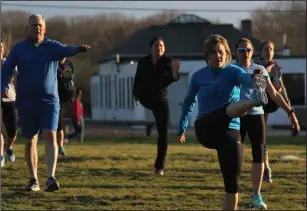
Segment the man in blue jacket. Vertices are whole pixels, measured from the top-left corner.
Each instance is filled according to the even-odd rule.
[[[46,141],[45,152],[48,176],[47,182],[44,190],[53,192],[60,189],[59,183],[55,180],[55,175],[58,153],[58,149],[56,137],[56,133],[58,125],[59,111],[60,106],[59,102],[57,78],[57,71],[58,63],[61,58],[73,56],[81,52],[85,52],[91,47],[86,45],[78,46],[66,46],[57,41],[45,38],[46,27],[45,18],[41,15],[31,15],[28,20],[28,25],[29,37],[22,41],[14,45],[5,63],[2,68],[2,78],[1,89],[3,98],[7,95],[8,85],[8,80],[16,66],[18,70],[17,85],[16,107],[18,111],[22,136],[28,139],[25,150],[25,156],[30,176],[30,182],[27,188],[28,191],[36,191],[40,190],[37,172],[38,161],[37,146],[37,138],[40,129],[43,129]]]

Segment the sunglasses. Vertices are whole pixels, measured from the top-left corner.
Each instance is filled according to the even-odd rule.
[[[251,48],[238,48],[237,50],[241,53],[245,53],[246,52],[250,53],[252,50]]]

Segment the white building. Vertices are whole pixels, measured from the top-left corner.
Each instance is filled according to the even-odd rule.
[[[194,71],[198,70],[205,65],[203,58],[203,49],[204,39],[211,34],[219,34],[227,39],[233,55],[235,52],[235,44],[241,37],[247,37],[253,43],[255,50],[255,55],[260,55],[257,51],[260,47],[261,41],[252,37],[252,24],[250,20],[243,20],[241,23],[241,29],[237,29],[230,24],[213,24],[194,15],[182,15],[164,25],[154,26],[138,31],[118,47],[104,57],[101,63],[99,72],[91,78],[92,108],[92,118],[98,120],[149,120],[153,119],[152,113],[140,105],[136,106],[133,101],[132,90],[133,82],[138,60],[147,54],[149,49],[148,42],[155,36],[162,36],[165,42],[167,55],[181,60],[181,79],[168,87],[170,108],[171,127],[177,127],[180,116],[182,103],[188,88],[190,78]],[[296,108],[305,107],[306,102],[306,84],[305,80],[306,68],[306,57],[280,57],[276,56],[277,63],[283,68],[283,79],[293,106]],[[270,125],[289,125],[289,121],[286,114],[280,110],[270,116],[268,123]],[[192,126],[197,114],[198,107],[196,103],[190,122],[190,126]],[[115,55],[120,55],[120,62],[118,57]]]
[[[140,105],[136,106],[133,100],[132,91],[134,77],[137,65],[137,62],[133,61],[122,64],[118,68],[114,60],[107,63],[101,64],[99,73],[91,78],[91,90],[92,96],[91,100],[92,104],[92,118],[98,120],[148,120],[153,118],[151,112]],[[284,81],[287,88],[290,99],[292,99],[292,104],[294,108],[298,108],[305,107],[306,85],[305,79],[306,69],[306,58],[290,58],[285,57],[275,59],[282,68]],[[182,103],[188,88],[189,81],[193,72],[199,69],[205,65],[205,62],[201,60],[188,60],[186,61],[181,61],[181,67],[180,71],[181,77],[180,81],[176,82],[169,86],[168,91],[168,95],[170,106],[170,121],[171,127],[177,127],[180,116]],[[289,125],[289,119],[283,110],[281,109],[271,115],[268,122],[269,125]],[[190,120],[190,126],[192,126],[196,118],[198,109],[197,102],[196,104]],[[118,69],[121,71],[118,74]]]

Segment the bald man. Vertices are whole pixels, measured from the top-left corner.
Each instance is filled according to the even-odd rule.
[[[46,31],[46,23],[44,17],[38,14],[34,14],[29,17],[27,27],[29,35],[26,39],[14,45],[5,63],[2,68],[2,77],[1,89],[3,98],[7,96],[8,85],[9,79],[17,65],[18,68],[16,106],[19,116],[21,130],[21,134],[27,139],[25,150],[25,156],[30,176],[30,181],[26,191],[36,191],[40,190],[39,182],[37,172],[38,161],[37,148],[37,141],[39,130],[42,129],[45,137],[45,153],[48,176],[44,191],[52,192],[60,189],[59,183],[55,180],[55,175],[58,153],[57,138],[56,133],[58,125],[59,111],[60,108],[59,101],[57,79],[57,71],[58,63],[61,58],[73,56],[81,52],[85,52],[91,47],[87,45],[75,46],[66,46],[57,41],[48,39],[45,35]]]

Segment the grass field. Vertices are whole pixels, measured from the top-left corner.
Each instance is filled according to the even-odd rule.
[[[186,145],[178,143],[175,136],[171,137],[167,159],[167,168],[163,177],[154,175],[153,164],[156,153],[155,137],[108,135],[101,137],[88,137],[82,145],[75,142],[66,145],[68,156],[59,158],[56,176],[61,186],[61,191],[53,193],[46,193],[42,191],[34,193],[26,193],[24,189],[28,182],[28,174],[24,158],[24,148],[22,140],[18,140],[15,147],[16,163],[7,163],[6,167],[2,169],[2,175],[1,206],[2,210],[113,210],[208,210],[219,209],[224,191],[222,178],[217,160],[216,152],[203,147],[192,137],[188,137]],[[305,137],[269,137],[269,150],[274,183],[263,185],[262,195],[268,205],[268,209],[295,210],[306,210],[306,144]],[[243,210],[248,210],[246,205],[251,193],[251,180],[250,176],[251,156],[251,150],[248,144],[245,151],[245,162],[242,169],[239,208]],[[46,170],[44,158],[44,145],[40,142],[39,151],[39,169],[40,185],[42,190],[46,179]],[[283,155],[296,155],[304,160],[282,160],[278,157]]]

